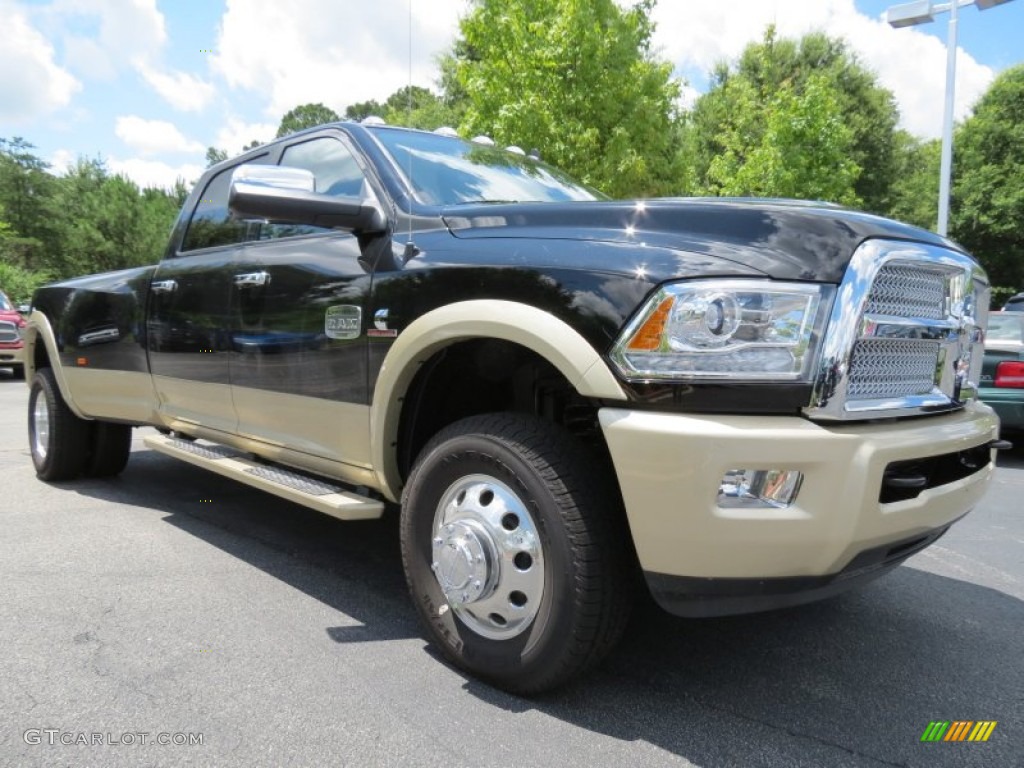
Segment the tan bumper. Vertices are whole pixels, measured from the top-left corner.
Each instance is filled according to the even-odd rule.
[[[701,578],[764,578],[832,574],[844,568],[860,551],[943,527],[967,512],[982,496],[994,469],[991,463],[965,478],[922,491],[916,498],[887,504],[878,502],[884,471],[890,462],[937,456],[974,448],[996,438],[998,422],[990,408],[977,402],[959,413],[869,425],[822,426],[797,417],[679,415],[612,408],[601,409],[600,420],[616,469],[640,563],[646,572]],[[719,508],[716,503],[720,480],[729,469],[797,469],[805,475],[798,497],[788,509],[749,509]]]
[[[25,348],[23,344],[22,346],[16,348],[0,347],[0,366],[23,365],[25,356]]]

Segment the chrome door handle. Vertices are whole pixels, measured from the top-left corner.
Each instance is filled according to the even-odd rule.
[[[247,287],[254,287],[263,286],[270,282],[270,274],[265,271],[239,274],[234,276],[234,284],[238,287],[242,288]]]
[[[151,283],[151,290],[156,293],[168,293],[176,291],[178,286],[177,282],[172,279],[167,279],[169,280],[155,281]]]

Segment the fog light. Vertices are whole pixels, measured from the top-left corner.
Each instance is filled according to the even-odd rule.
[[[802,472],[792,470],[766,470],[734,469],[726,472],[721,481],[716,504],[722,508],[784,508],[790,506],[797,497],[803,478]]]

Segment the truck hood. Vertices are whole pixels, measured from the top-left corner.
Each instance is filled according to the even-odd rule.
[[[930,232],[891,220],[827,204],[788,200],[717,198],[682,199],[684,198],[605,202],[472,204],[446,207],[441,214],[452,235],[460,239],[491,238],[556,239],[609,242],[689,252],[737,263],[775,279],[839,283],[858,244],[872,237],[920,241],[959,250],[957,244]],[[672,260],[662,260],[665,274],[649,274],[656,280],[673,279]],[[626,263],[619,265],[625,273],[636,265]]]
[[[0,310],[0,320],[9,321],[20,327],[25,326],[25,321],[21,314],[15,310]]]

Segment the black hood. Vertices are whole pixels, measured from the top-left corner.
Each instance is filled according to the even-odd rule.
[[[783,200],[703,198],[604,202],[475,204],[448,207],[441,213],[453,236],[460,238],[519,238],[593,241],[643,245],[711,256],[746,266],[775,279],[839,283],[856,247],[866,239],[877,237],[924,242],[959,250],[954,243],[933,233],[884,218],[825,204]],[[676,274],[649,275],[659,281],[675,278]]]

